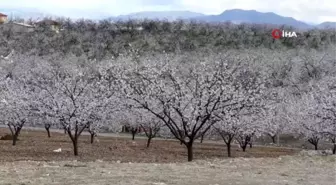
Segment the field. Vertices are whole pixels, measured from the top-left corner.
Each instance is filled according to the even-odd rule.
[[[286,156],[278,158],[241,158],[214,160],[199,160],[189,163],[173,163],[169,164],[147,163],[119,163],[99,161],[93,162],[60,161],[54,162],[39,162],[33,161],[11,162],[1,162],[0,184],[33,184],[64,185],[68,184],[79,185],[85,184],[96,185],[196,185],[228,185],[232,184],[267,185],[334,185],[336,180],[335,177],[335,158],[331,156],[325,157],[290,157]]]
[[[40,131],[23,130],[16,146],[12,146],[10,141],[0,140],[1,169],[0,176],[0,184],[79,184],[105,184],[124,185],[128,184],[145,185],[189,185],[196,184],[200,185],[243,184],[282,184],[286,185],[297,184],[307,185],[312,184],[333,185],[336,179],[335,169],[336,165],[336,157],[313,157],[297,156],[298,150],[272,147],[257,147],[249,148],[244,153],[234,145],[232,150],[234,158],[227,158],[224,143],[196,143],[194,151],[195,161],[190,163],[186,163],[186,149],[176,141],[159,139],[154,140],[150,148],[146,148],[146,139],[138,137],[134,142],[128,137],[98,137],[94,144],[90,144],[88,135],[81,135],[79,149],[80,154],[77,158],[73,156],[71,143],[68,136],[62,133],[53,132],[51,138],[47,137],[46,132]],[[9,131],[4,128],[0,130],[0,135],[5,135]],[[63,152],[57,153],[52,151],[61,147]]]
[[[1,166],[0,171],[0,184],[79,184],[105,184],[124,185],[128,184],[145,185],[190,185],[195,184],[199,185],[244,184],[278,184],[297,185],[320,184],[326,185],[335,183],[335,156],[319,157],[298,156],[298,150],[272,147],[258,147],[248,148],[245,154],[234,145],[232,153],[235,158],[227,158],[224,144],[207,143],[197,143],[194,150],[195,162],[186,163],[186,149],[176,141],[170,140],[154,140],[150,148],[145,148],[146,140],[138,138],[133,142],[129,137],[99,137],[94,144],[90,144],[88,135],[80,136],[79,157],[74,157],[72,151],[72,145],[67,135],[60,133],[52,133],[52,138],[47,138],[46,133],[42,131],[31,131],[23,130],[16,146],[12,146],[10,141],[0,141]],[[61,147],[63,152],[57,153],[52,151]],[[9,130],[1,129],[0,135],[4,135]]]
[[[37,161],[67,160],[94,161],[98,159],[106,161],[137,162],[141,162],[150,163],[155,162],[159,163],[180,162],[185,162],[187,158],[186,148],[174,140],[153,140],[150,147],[146,149],[146,139],[137,138],[133,142],[130,137],[100,137],[92,144],[90,144],[90,136],[84,135],[80,137],[79,146],[79,157],[73,157],[73,148],[69,136],[62,133],[52,133],[51,139],[47,137],[46,132],[40,131],[32,131],[22,130],[19,140],[16,146],[12,146],[10,141],[0,141],[0,149],[1,161],[32,160]],[[284,155],[291,155],[298,151],[293,149],[289,149],[269,147],[258,147],[248,148],[246,152],[242,152],[237,146],[233,146],[231,154],[235,157],[276,157]],[[225,158],[227,154],[224,142],[220,143],[202,143],[196,142],[194,148],[194,159],[202,159]],[[0,129],[0,135],[8,134],[8,129]],[[59,153],[52,152],[59,148],[63,151]]]

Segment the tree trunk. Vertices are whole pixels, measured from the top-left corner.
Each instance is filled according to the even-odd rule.
[[[92,133],[90,134],[91,138],[90,143],[93,144],[94,140],[94,133]]]
[[[147,144],[147,148],[149,148],[151,141],[152,137],[148,137]]]
[[[135,134],[137,133],[133,132],[132,133],[132,140],[135,140]]]
[[[45,128],[47,132],[49,139],[51,137],[50,133],[50,129],[49,128]]]
[[[193,145],[190,141],[187,145],[188,157],[188,162],[191,162],[193,159]]]
[[[78,139],[79,135],[77,135],[77,127],[76,130],[75,134],[72,135],[70,128],[67,132],[73,144],[73,149],[75,157],[76,156],[78,156]]]
[[[244,153],[246,150],[247,145],[243,145],[244,146],[241,146]]]
[[[227,146],[228,157],[231,157],[231,143],[230,142],[226,144]]]
[[[17,139],[18,141],[18,137],[20,133],[21,129],[19,126],[18,128],[16,128],[15,132],[11,132],[15,134],[12,134],[13,138],[13,142],[12,145],[15,146],[16,144]]]
[[[242,147],[243,152],[245,152],[248,144],[251,142],[251,138],[248,136],[247,136],[244,138],[245,139],[239,142],[241,149]]]
[[[13,141],[12,145],[15,146],[16,145],[17,137],[18,139],[18,134],[16,132],[13,136]]]
[[[333,152],[333,154],[336,154],[336,143],[334,143]]]
[[[319,139],[313,138],[312,139],[308,139],[308,142],[312,144],[313,146],[314,144],[314,149],[317,150],[318,150],[318,145]]]
[[[250,147],[251,149],[252,147],[252,142],[249,143]]]
[[[233,140],[234,136],[235,135],[231,134],[227,135],[227,139],[225,135],[220,134],[220,135],[224,141],[225,145],[226,143],[228,157],[231,157],[231,144]]]
[[[276,144],[276,135],[272,136],[271,135],[272,141],[273,142],[271,143]]]
[[[204,137],[204,135],[202,135],[201,138],[200,143],[203,143]]]
[[[74,136],[76,137],[72,140],[74,149],[74,155],[77,156],[78,156],[78,140],[76,136]]]

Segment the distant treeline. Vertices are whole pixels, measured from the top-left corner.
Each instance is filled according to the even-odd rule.
[[[210,50],[218,52],[228,49],[264,48],[275,49],[290,49],[294,48],[321,49],[336,43],[336,32],[332,29],[300,31],[290,27],[269,25],[243,24],[237,25],[229,23],[212,24],[208,23],[190,22],[177,21],[175,22],[147,20],[141,21],[114,22],[106,20],[98,22],[87,20],[72,21],[69,19],[58,19],[62,29],[58,34],[50,30],[42,28],[37,28],[32,32],[28,32],[16,33],[4,26],[0,26],[0,50],[3,55],[13,49],[23,54],[43,56],[52,54],[61,55],[67,55],[72,54],[78,56],[84,56],[90,59],[101,59],[111,57],[117,57],[131,50],[141,55],[145,53],[170,52],[186,52],[200,50]],[[284,38],[277,40],[272,38],[271,33],[274,28],[283,29],[289,31],[296,31],[298,38]]]

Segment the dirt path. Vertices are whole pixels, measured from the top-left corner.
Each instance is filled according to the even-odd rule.
[[[92,185],[194,185],[231,185],[229,184],[253,185],[332,185],[336,184],[336,169],[335,156],[321,157],[307,157],[297,156],[287,157],[276,158],[252,158],[248,159],[240,158],[220,160],[204,161],[197,161],[190,163],[157,164],[151,163],[147,164],[135,163],[117,163],[98,161],[94,162],[84,163],[74,161],[70,162],[15,162],[11,163],[7,162],[0,163],[0,184],[31,184],[35,185],[46,184],[50,185],[52,184],[59,185],[66,184],[81,185],[85,184]]]

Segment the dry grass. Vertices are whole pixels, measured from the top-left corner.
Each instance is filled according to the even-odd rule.
[[[0,162],[1,167],[0,176],[0,184],[29,184],[38,185],[42,184],[51,185],[81,185],[85,184],[96,185],[196,185],[231,185],[235,184],[252,185],[334,185],[336,181],[335,176],[335,159],[333,156],[321,157],[309,157],[287,156],[279,158],[243,158],[212,160],[200,160],[190,163],[173,163],[169,164],[143,163],[117,163],[101,161],[91,162],[78,162],[74,161],[52,162],[31,162],[27,161],[7,162]]]

